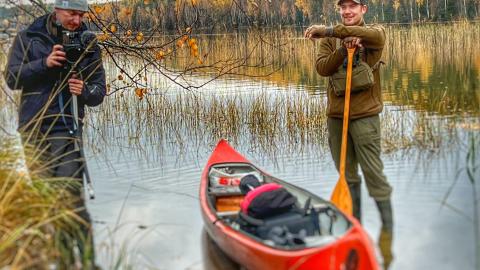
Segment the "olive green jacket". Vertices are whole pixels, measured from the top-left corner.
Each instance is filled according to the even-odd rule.
[[[333,27],[333,37],[330,37],[321,39],[318,57],[316,64],[316,70],[322,76],[328,77],[335,73],[342,64],[346,56],[346,49],[342,46],[337,49],[337,38],[342,39],[348,37],[360,37],[362,40],[362,44],[365,49],[365,60],[372,68],[381,58],[383,49],[385,42],[385,31],[383,27],[379,25],[366,25],[362,22],[359,26],[346,26],[340,24]],[[379,69],[373,71],[375,83],[370,89],[351,94],[350,113],[350,119],[356,119],[365,117],[375,115],[381,112],[383,108],[383,103],[381,94],[381,90]],[[327,116],[337,118],[343,118],[344,104],[344,96],[336,96],[330,83],[327,89],[328,97]]]

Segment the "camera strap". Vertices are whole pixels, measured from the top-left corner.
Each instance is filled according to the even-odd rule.
[[[68,130],[68,131],[72,136],[76,130],[72,130],[68,125],[65,117],[64,104],[63,92],[60,92],[59,97],[59,102],[60,112],[62,119],[63,122],[65,126]]]

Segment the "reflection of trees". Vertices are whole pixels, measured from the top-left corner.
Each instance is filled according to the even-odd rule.
[[[386,100],[402,105],[414,106],[418,109],[431,111],[446,114],[465,112],[477,114],[480,112],[480,101],[477,97],[480,89],[478,82],[480,70],[476,61],[480,56],[475,44],[480,36],[479,24],[460,23],[452,25],[436,26],[429,25],[410,28],[388,28],[388,41],[384,55],[388,63],[383,73],[383,83],[386,93],[390,93],[394,96],[385,95]]]

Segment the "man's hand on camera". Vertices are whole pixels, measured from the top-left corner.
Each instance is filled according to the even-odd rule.
[[[46,62],[46,64],[48,68],[59,67],[63,66],[63,62],[67,61],[66,60],[66,55],[64,51],[63,50],[63,46],[58,44],[57,44],[53,46],[51,54],[47,57]]]
[[[361,48],[362,46],[361,41],[362,43],[362,39],[358,37],[346,37],[346,38],[342,40],[343,46],[346,48],[353,48],[357,47]]]
[[[77,95],[78,96],[82,94],[84,83],[83,81],[78,79],[76,74],[73,74],[71,78],[68,81],[70,93],[73,95]]]

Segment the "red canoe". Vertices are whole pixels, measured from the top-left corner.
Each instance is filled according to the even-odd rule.
[[[305,190],[273,177],[262,171],[235,150],[224,140],[220,140],[212,154],[202,174],[200,189],[200,198],[202,214],[205,222],[205,228],[209,235],[224,252],[232,259],[250,270],[312,269],[333,270],[363,270],[380,269],[375,256],[374,245],[359,223],[353,218],[344,214],[329,202]],[[272,182],[280,184],[297,197],[299,206],[305,205],[310,197],[311,212],[318,214],[318,232],[304,238],[301,244],[292,246],[286,245],[279,245],[267,239],[262,239],[242,229],[238,223],[238,205],[242,198],[238,188],[238,179],[247,174],[253,174],[263,182],[268,183]]]

